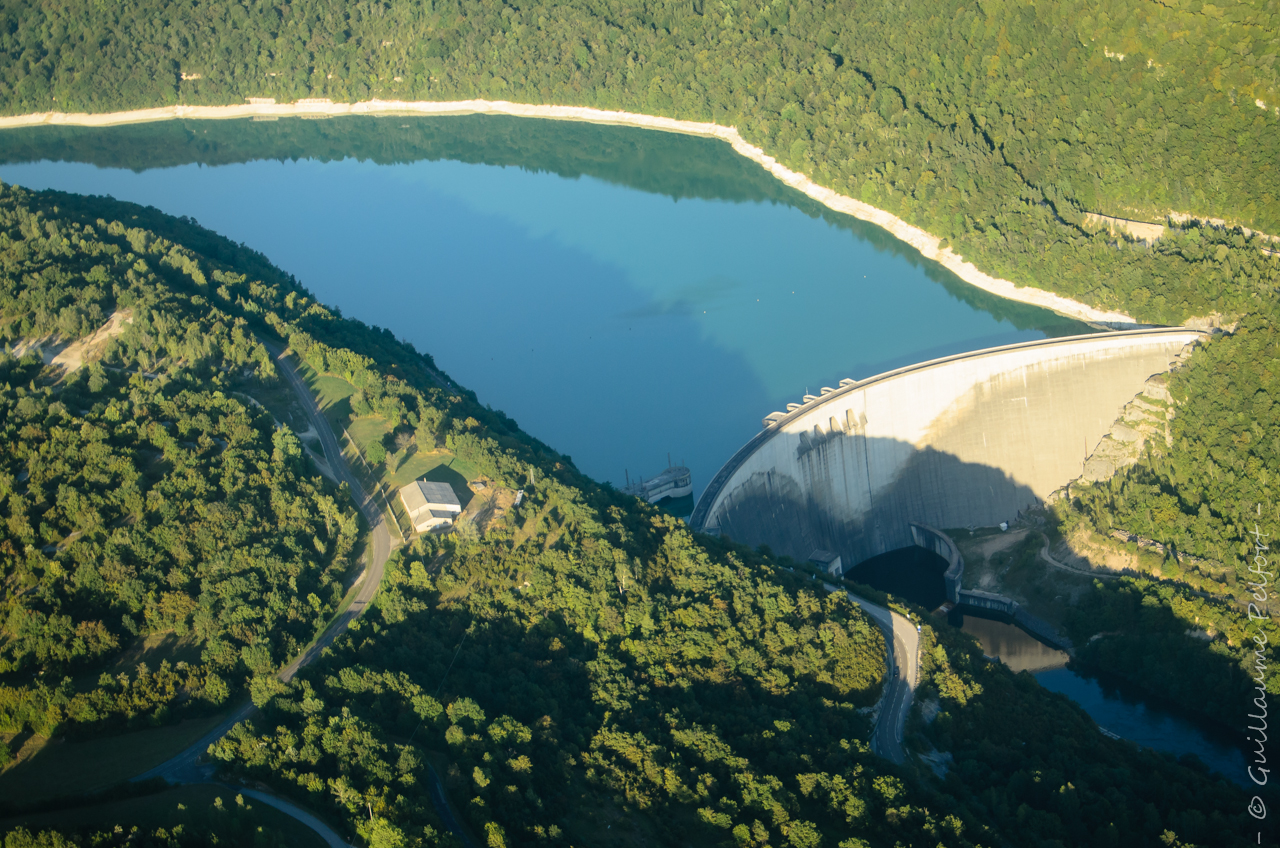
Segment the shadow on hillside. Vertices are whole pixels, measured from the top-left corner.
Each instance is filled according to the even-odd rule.
[[[478,564],[472,572],[436,576],[438,590],[422,596],[429,608],[397,620],[400,601],[381,596],[382,633],[367,642],[359,632],[338,645],[331,656],[299,673],[319,688],[340,685],[332,670],[349,665],[407,673],[412,681],[444,703],[463,696],[477,700],[490,720],[506,713],[531,728],[544,727],[554,747],[590,748],[593,730],[605,722],[640,732],[665,731],[671,707],[678,707],[681,723],[718,727],[737,746],[759,747],[761,754],[787,743],[759,735],[778,721],[794,722],[806,732],[850,739],[869,739],[870,723],[853,709],[828,708],[837,703],[874,704],[882,685],[879,678],[866,690],[840,691],[809,673],[797,675],[790,694],[773,694],[765,677],[729,672],[722,656],[691,630],[688,640],[658,645],[624,622],[656,610],[638,597],[618,599],[612,580],[597,587],[593,633],[615,647],[602,661],[597,646],[557,611],[523,622],[495,612],[525,605],[514,597],[528,575],[497,574]],[[407,736],[419,722],[408,703],[398,703],[390,692],[377,695],[354,695],[342,703]],[[649,659],[643,666],[618,645],[627,637],[647,642],[647,649],[632,648]],[[549,586],[526,587],[532,604],[539,605]],[[720,616],[707,606],[708,622]],[[805,646],[797,644],[786,650],[803,652]],[[664,689],[661,707],[654,693]],[[546,581],[546,573],[532,579]]]
[[[465,509],[475,495],[469,487],[466,477],[447,464],[443,463],[432,468],[420,478],[429,481],[446,483],[451,487],[458,498],[461,506]]]

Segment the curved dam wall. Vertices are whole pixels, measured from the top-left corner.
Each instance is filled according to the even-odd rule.
[[[694,530],[723,534],[748,545],[768,544],[775,552],[803,560],[816,548],[840,553],[848,566],[915,542],[910,523],[940,528],[994,525],[1011,519],[1081,475],[1083,463],[1148,378],[1169,369],[1174,359],[1206,334],[1177,328],[1129,331],[1037,341],[944,358],[893,371],[859,382],[847,381],[785,414],[770,415],[764,430],[738,451],[709,484],[689,521]]]

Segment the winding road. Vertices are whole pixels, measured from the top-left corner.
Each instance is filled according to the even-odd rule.
[[[260,339],[275,360],[279,370],[301,404],[320,439],[325,455],[338,479],[349,486],[352,497],[371,529],[371,545],[366,554],[365,569],[357,579],[358,591],[348,608],[331,623],[317,640],[278,673],[279,679],[288,683],[301,668],[311,662],[369,608],[379,586],[391,549],[391,538],[382,513],[351,472],[333,432],[304,381],[279,347]],[[171,784],[212,783],[215,766],[200,763],[200,759],[210,746],[225,735],[237,724],[252,716],[257,710],[252,703],[246,703],[208,733],[173,758],[134,778],[133,783],[160,777]],[[288,814],[314,830],[331,846],[344,846],[348,844],[342,837],[314,816],[293,804],[261,792],[237,789]]]
[[[308,387],[278,345],[264,343],[319,436],[326,457],[339,480],[349,485],[352,497],[371,528],[371,543],[364,570],[356,582],[360,587],[350,606],[336,618],[315,642],[279,672],[278,677],[286,683],[315,658],[368,609],[380,583],[391,549],[391,538],[382,513],[351,472],[335,436]],[[881,707],[872,739],[872,752],[901,764],[906,759],[901,739],[919,675],[917,629],[906,617],[846,591],[848,598],[861,606],[884,631],[890,667],[894,670],[881,701]],[[161,777],[171,784],[214,783],[215,766],[199,762],[208,747],[258,710],[247,702],[202,738],[171,759],[133,779],[137,782]],[[236,789],[289,815],[318,833],[331,848],[349,845],[342,836],[306,810],[270,794],[243,788]],[[447,828],[468,848],[471,842],[451,810],[439,777],[429,768],[430,795]],[[845,591],[829,584],[824,584],[829,592]]]
[[[898,764],[905,762],[905,752],[902,743],[906,720],[919,679],[919,633],[913,623],[904,616],[831,584],[823,583],[828,592],[844,592],[849,599],[858,604],[881,628],[885,635],[888,664],[892,672],[881,699],[881,707],[872,736],[872,751]]]
[[[347,610],[333,622],[316,642],[280,672],[280,680],[289,682],[300,668],[310,662],[368,608],[380,584],[384,568],[391,551],[391,538],[381,510],[356,479],[345,459],[332,429],[320,410],[314,397],[297,371],[276,346],[262,342],[275,360],[280,371],[294,392],[319,436],[325,455],[338,479],[349,486],[353,498],[371,529],[371,544],[365,570],[357,580],[359,591]]]

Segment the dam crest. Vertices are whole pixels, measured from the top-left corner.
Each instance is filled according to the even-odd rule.
[[[764,419],[764,429],[733,455],[708,484],[689,521],[694,530],[719,534],[804,561],[816,548],[839,553],[847,569],[878,554],[926,542],[920,529],[990,526],[1009,521],[1082,475],[1084,463],[1149,378],[1167,371],[1208,334],[1184,328],[1158,328],[1040,340],[931,360],[859,381],[846,380]]]

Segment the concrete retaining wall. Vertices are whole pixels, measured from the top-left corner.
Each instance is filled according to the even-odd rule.
[[[1019,604],[1012,599],[1002,595],[974,590],[960,590],[957,600],[960,605],[988,611],[1001,613],[1013,617],[1019,610]]]
[[[943,575],[947,601],[959,603],[959,594],[964,568],[964,562],[958,548],[949,536],[934,528],[911,521],[909,527],[912,538],[915,545],[930,550],[947,561],[948,566]]]
[[[765,429],[734,455],[709,484],[689,521],[694,529],[725,534],[748,545],[768,544],[774,551],[802,560],[815,548],[840,553],[849,567],[881,553],[914,544],[910,522],[936,527],[991,526],[1011,519],[1080,475],[1083,464],[1129,400],[1139,393],[1150,376],[1168,370],[1172,360],[1205,334],[1187,329],[1154,329],[1044,340],[934,360],[855,383],[851,381],[780,416],[771,416]]]

